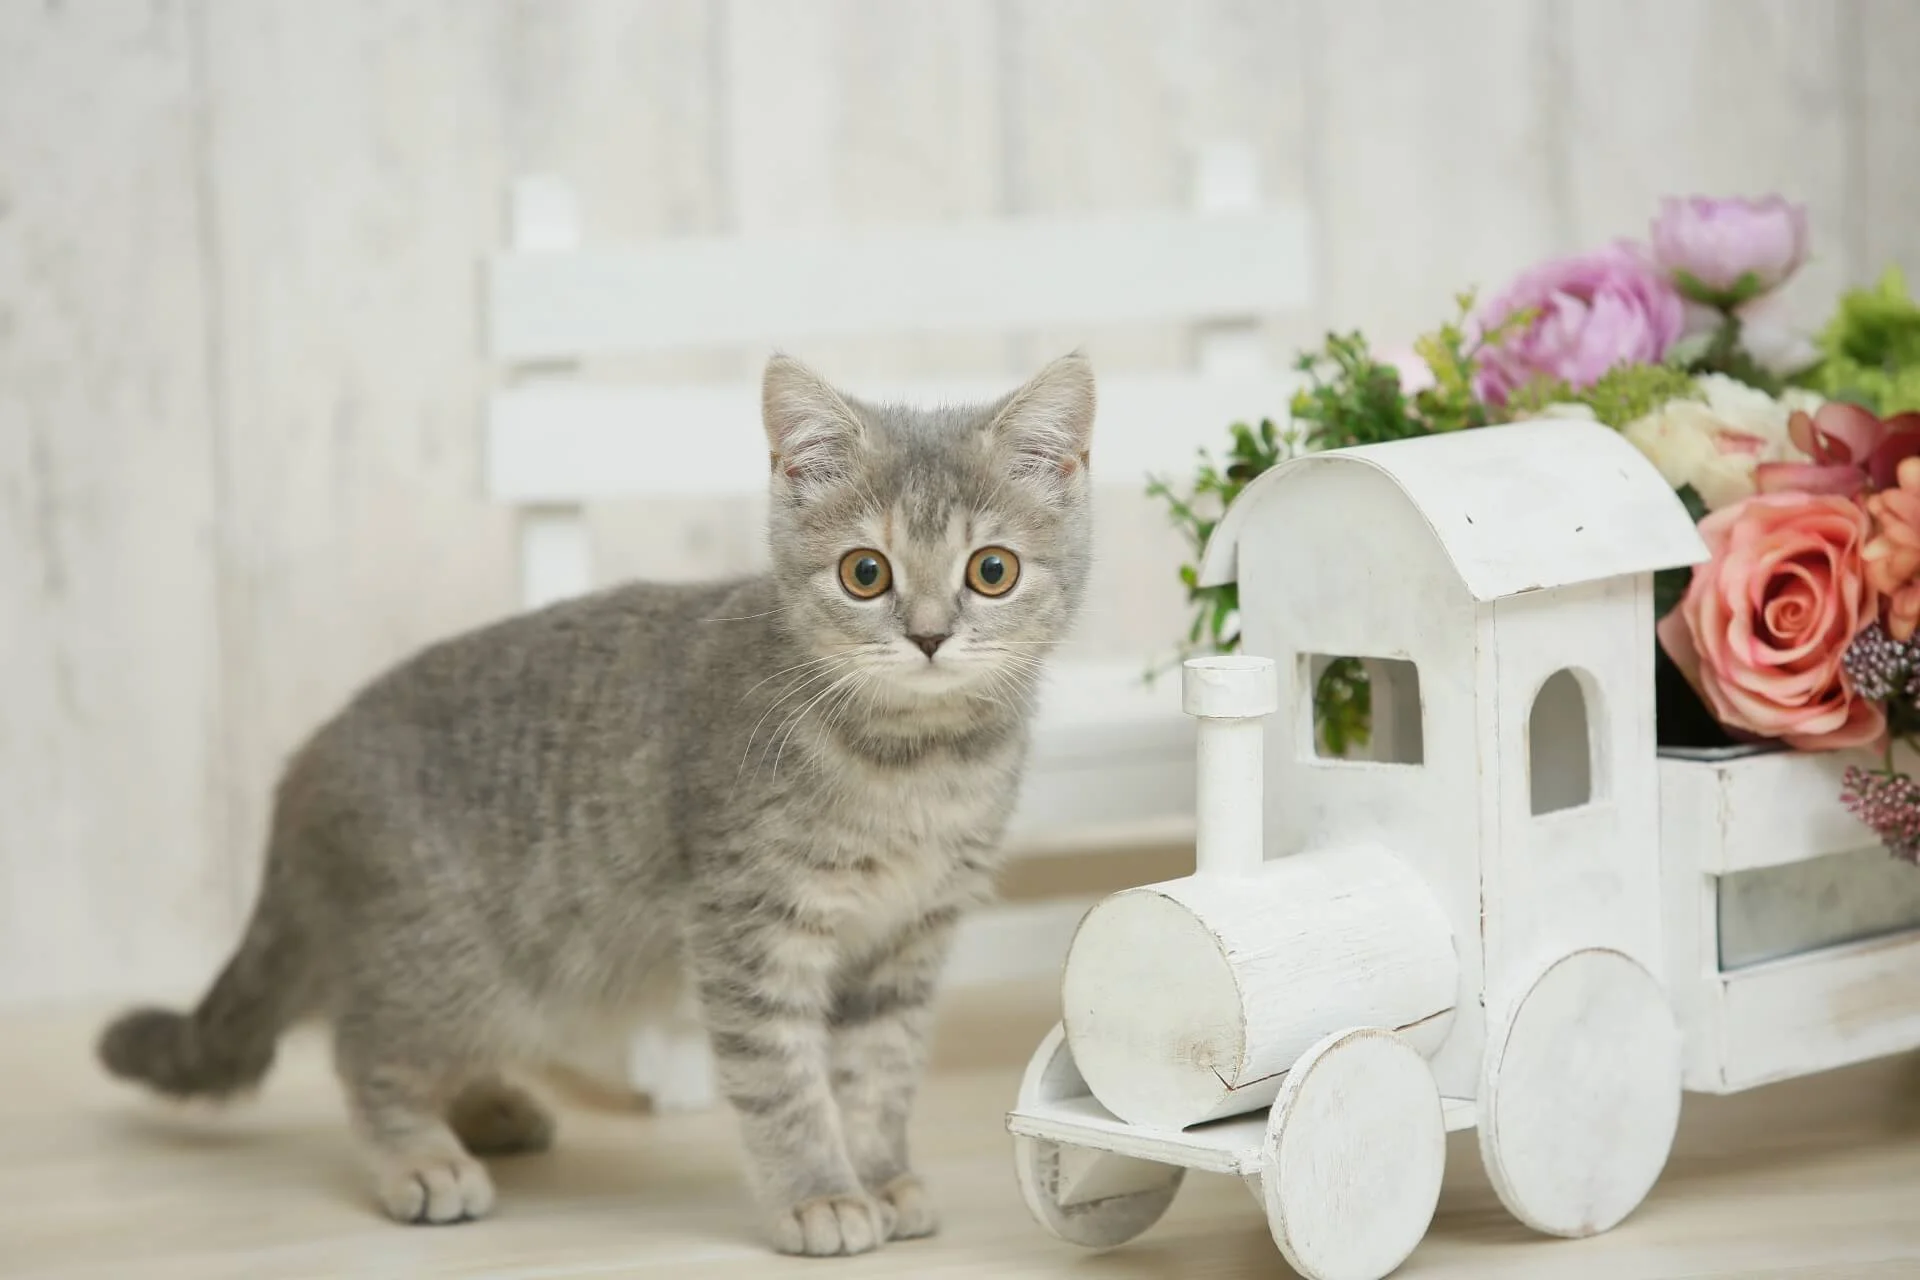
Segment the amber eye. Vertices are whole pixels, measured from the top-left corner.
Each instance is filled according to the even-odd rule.
[[[847,553],[840,563],[839,573],[842,585],[849,594],[859,599],[873,599],[885,593],[891,585],[891,572],[887,560],[880,552],[869,549],[859,549]]]
[[[1013,587],[1019,576],[1019,560],[1013,552],[1001,547],[988,547],[974,552],[967,565],[967,584],[976,592],[991,597],[1003,595]]]

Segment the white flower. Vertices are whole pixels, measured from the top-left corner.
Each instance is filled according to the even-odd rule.
[[[1691,485],[1709,510],[1717,510],[1754,494],[1754,470],[1761,462],[1804,461],[1805,457],[1792,443],[1787,425],[1795,410],[1812,413],[1823,401],[1806,391],[1790,390],[1778,399],[1724,374],[1705,374],[1694,380],[1702,399],[1676,399],[1624,428],[1623,434],[1645,454],[1676,489]]]

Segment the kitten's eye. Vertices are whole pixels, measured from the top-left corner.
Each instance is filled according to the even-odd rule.
[[[981,594],[991,597],[1003,595],[1013,587],[1019,576],[1019,560],[1013,552],[1001,547],[987,547],[975,552],[969,560],[966,577],[969,587]]]
[[[885,593],[891,587],[891,571],[887,560],[880,552],[869,549],[857,549],[846,554],[840,563],[839,574],[844,589],[857,599],[873,599]]]

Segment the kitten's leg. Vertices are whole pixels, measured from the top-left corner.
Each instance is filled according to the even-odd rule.
[[[865,1253],[888,1239],[891,1213],[866,1192],[846,1151],[828,1072],[827,1020],[838,953],[831,930],[806,921],[798,912],[769,911],[762,902],[714,902],[702,914],[713,925],[689,938],[692,964],[713,1047],[719,1088],[738,1114],[753,1187],[768,1217],[774,1244],[782,1252],[815,1256]]]
[[[449,1123],[467,1150],[477,1155],[505,1155],[545,1151],[551,1146],[556,1126],[552,1116],[525,1088],[509,1082],[496,1073],[488,1073],[467,1084],[457,1095],[448,1112]]]
[[[372,1172],[376,1195],[387,1214],[400,1222],[445,1224],[479,1218],[491,1211],[495,1192],[485,1168],[465,1149],[444,1117],[461,1088],[463,1072],[442,1059],[408,1055],[409,1045],[345,1023],[336,1031],[336,1065],[345,1089],[353,1124]]]
[[[944,908],[930,914],[897,938],[893,946],[841,988],[831,1022],[831,1055],[834,1090],[841,1110],[848,1151],[864,1186],[895,1210],[892,1238],[903,1239],[934,1234],[938,1218],[924,1184],[911,1169],[907,1130],[925,1061],[937,981],[951,943],[958,912]]]

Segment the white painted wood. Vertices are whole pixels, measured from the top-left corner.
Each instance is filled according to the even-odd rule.
[[[1858,280],[1870,279],[1890,265],[1901,265],[1909,282],[1920,279],[1920,229],[1910,217],[1884,217],[1880,211],[1920,207],[1920,137],[1901,123],[1920,117],[1920,82],[1909,73],[1914,51],[1920,47],[1920,14],[1902,0],[1858,0],[1839,15],[1841,44],[1847,57],[1839,70],[1859,89],[1845,128],[1860,150],[1858,165],[1848,176],[1863,188],[1860,206],[1851,210],[1852,276]]]
[[[642,386],[610,383],[545,383],[501,388],[488,400],[486,486],[493,498],[510,503],[577,503],[614,498],[663,495],[698,497],[759,495],[765,491],[765,451],[757,387],[747,384]],[[1223,423],[1281,416],[1299,382],[1296,374],[1254,371],[1201,376],[1160,373],[1103,375],[1091,466],[1099,484],[1142,488],[1150,475],[1184,473],[1199,449],[1217,450]],[[922,403],[984,403],[1005,394],[1011,383],[1005,378],[941,377],[901,381],[846,379],[850,392],[871,400]]]
[[[1873,835],[1837,803],[1842,774],[1848,763],[1870,763],[1868,753],[1805,753],[1728,751],[1687,758],[1671,752],[1660,760],[1666,978],[1683,1022],[1687,1088],[1721,1094],[1920,1047],[1920,934],[1908,928],[1870,941],[1824,945],[1761,963],[1725,962],[1721,915],[1728,883],[1771,872],[1816,875],[1818,861],[1875,847]],[[1840,897],[1822,927],[1844,933],[1850,921],[1870,921],[1881,906],[1873,902],[1850,912]],[[1777,925],[1776,935],[1813,929],[1811,906],[1800,922]],[[1917,768],[1911,752],[1900,747],[1897,764]]]
[[[1446,1040],[1458,985],[1453,932],[1420,877],[1386,849],[1355,843],[1275,859],[1249,875],[1204,874],[1121,892],[1094,906],[1075,935],[1062,980],[1063,1022],[1076,1063],[1101,1105],[1128,1122],[1175,1128],[1267,1107],[1279,1091],[1281,1077],[1305,1049],[1335,1029],[1373,1025],[1399,1031],[1426,1054]]]
[[[211,390],[216,300],[209,291],[204,193],[194,177],[201,141],[190,10],[102,4],[62,10],[3,6],[0,10],[0,357],[0,1006],[102,999],[138,986],[145,998],[192,994],[236,934],[243,903],[241,857],[226,823],[221,585],[227,555],[217,525],[221,495],[214,469],[227,430]]]
[[[1271,1110],[1263,1153],[1263,1190],[1270,1231],[1284,1258],[1305,1280],[1381,1280],[1408,1260],[1426,1233],[1438,1204],[1446,1160],[1446,1128],[1440,1096],[1425,1057],[1400,1037],[1375,1027],[1334,1033],[1310,1048],[1292,1068]]]
[[[1477,601],[1697,563],[1707,559],[1705,546],[1687,515],[1646,457],[1614,430],[1586,420],[1543,420],[1508,425],[1497,431],[1449,433],[1351,449],[1302,457],[1272,468],[1247,487],[1215,531],[1199,574],[1203,585],[1235,580],[1238,544],[1246,514],[1262,507],[1262,494],[1284,484],[1299,469],[1358,463],[1379,468],[1425,516],[1471,596]]]
[[[1641,1203],[1664,1169],[1677,1127],[1682,1093],[1681,1037],[1659,982],[1642,966],[1620,952],[1587,948],[1558,958],[1509,1006],[1494,1011],[1480,1101],[1479,1137],[1483,1160],[1499,1199],[1517,1218],[1539,1232],[1572,1238],[1611,1230]]]
[[[1064,1034],[1090,1096],[1012,1121],[1057,1139],[1104,1130],[1103,1146],[1241,1174],[1231,1149],[1186,1150],[1180,1129],[1268,1105],[1276,1134],[1313,1080],[1298,1055],[1340,1043],[1342,1028],[1369,1029],[1409,1060],[1416,1088],[1349,1081],[1326,1059],[1334,1107],[1308,1110],[1301,1146],[1325,1145],[1293,1186],[1269,1167],[1259,1180],[1282,1252],[1305,1275],[1386,1275],[1412,1252],[1433,1212],[1443,1155],[1408,1159],[1388,1149],[1410,1127],[1396,1105],[1431,1106],[1435,1139],[1448,1124],[1442,1095],[1468,1100],[1502,1202],[1535,1229],[1568,1236],[1608,1229],[1639,1203],[1663,1169],[1677,1122],[1684,1058],[1679,1020],[1653,973],[1667,964],[1662,915],[1672,904],[1671,856],[1663,865],[1650,632],[1653,572],[1700,561],[1706,551],[1669,487],[1615,433],[1594,424],[1548,422],[1313,456],[1280,466],[1249,489],[1219,527],[1202,580],[1239,583],[1245,655],[1234,671],[1189,667],[1186,708],[1201,717],[1197,819],[1204,864],[1192,877],[1113,895],[1089,911],[1071,945],[1062,984]],[[1389,694],[1393,738],[1366,760],[1323,757],[1315,748],[1313,685],[1327,655],[1357,655],[1382,674],[1410,664],[1413,676]],[[1380,1189],[1371,1167],[1409,1174],[1406,1212],[1371,1203],[1386,1218],[1355,1227],[1329,1169],[1346,1159],[1352,1180]],[[1535,499],[1498,509],[1486,476],[1522,477]],[[1276,704],[1260,751],[1234,741],[1246,717]],[[1389,1118],[1365,1140],[1337,1136],[1359,1114]],[[1250,682],[1271,660],[1282,677],[1278,700]],[[1236,1121],[1203,1128],[1230,1148]],[[1353,591],[1356,535],[1367,592]]]
[[[533,610],[587,592],[593,586],[592,553],[587,526],[578,506],[529,507],[520,511],[518,532],[521,569],[521,607]]]
[[[582,215],[578,196],[571,183],[553,174],[528,174],[515,179],[510,190],[509,223],[511,242],[515,250],[524,253],[563,253],[578,249],[583,237]]]
[[[490,346],[502,358],[521,360],[710,346],[766,345],[877,332],[1021,331],[1047,325],[1201,321],[1222,313],[1263,315],[1300,306],[1308,300],[1309,250],[1305,219],[1293,210],[1199,216],[1159,211],[958,222],[937,227],[871,228],[857,236],[824,233],[758,237],[689,237],[653,246],[598,248],[565,255],[505,254],[490,263],[488,329]]]
[[[1305,4],[1299,48],[1314,50],[1297,75],[1315,123],[1308,140],[1314,157],[1309,195],[1317,226],[1333,228],[1316,257],[1320,298],[1342,332],[1358,328],[1380,352],[1403,346],[1450,315],[1456,293],[1471,286],[1489,297],[1527,264],[1586,245],[1566,232],[1567,203],[1561,187],[1567,167],[1609,172],[1610,155],[1568,149],[1558,132],[1562,72],[1546,60],[1547,35],[1568,24],[1567,5],[1528,0],[1451,0],[1446,4],[1405,4],[1397,0]],[[1609,42],[1570,51],[1604,83],[1607,65],[1633,46],[1624,27]],[[1607,238],[1636,233],[1646,214],[1637,206],[1593,236]],[[1459,138],[1463,145],[1435,147],[1435,137]]]
[[[1010,1125],[1014,1137],[1016,1173],[1023,1199],[1034,1220],[1061,1240],[1091,1248],[1110,1248],[1138,1236],[1157,1222],[1171,1204],[1185,1177],[1185,1167],[1077,1144],[1064,1144]],[[1062,1029],[1057,1024],[1034,1053],[1017,1092],[1016,1109],[1023,1111],[1043,1110],[1060,1101],[1085,1096],[1085,1086],[1066,1046]],[[1097,1180],[1111,1193],[1097,1198],[1085,1195]]]
[[[1274,658],[1282,675],[1282,711],[1268,720],[1265,844],[1269,860],[1357,841],[1373,841],[1392,849],[1421,880],[1450,923],[1459,975],[1449,1040],[1435,1053],[1434,1068],[1443,1094],[1472,1098],[1479,1076],[1482,928],[1479,851],[1495,820],[1485,809],[1478,708],[1480,616],[1422,515],[1382,471],[1332,461],[1319,468],[1290,471],[1298,482],[1268,488],[1240,519],[1238,562],[1242,599],[1243,652]],[[1419,766],[1322,758],[1313,746],[1313,655],[1359,655],[1410,662],[1420,679],[1419,719],[1425,762]],[[1380,554],[1366,569],[1368,590],[1355,591],[1355,530]]]
[[[1134,1158],[1210,1174],[1259,1177],[1268,1112],[1264,1109],[1187,1129],[1129,1123],[1117,1118],[1087,1092],[1039,1105],[1021,1104],[1008,1116],[1011,1132],[1067,1145],[1110,1151]]]
[[[1718,1017],[1707,1029],[1721,1056],[1689,1075],[1689,1088],[1725,1094],[1920,1048],[1920,933],[1907,932],[1881,939],[1835,947],[1750,967],[1712,979],[1714,999],[1707,1005]]]
[[[1879,756],[1869,751],[1806,753],[1763,750],[1710,759],[1687,759],[1669,755],[1659,765],[1664,803],[1692,820],[1684,828],[1669,824],[1668,837],[1685,843],[1700,873],[1719,875],[1803,861],[1810,858],[1852,851],[1876,842],[1870,830],[1837,802],[1846,768],[1852,765],[1877,767]],[[1896,747],[1896,767],[1920,771],[1920,756],[1902,743]]]
[[[1084,1091],[1047,1102],[1018,1104],[1007,1116],[1010,1133],[1065,1145],[1106,1151],[1201,1172],[1261,1180],[1270,1112],[1264,1109],[1185,1129],[1130,1124],[1115,1117],[1090,1094]],[[1474,1128],[1477,1107],[1471,1099],[1441,1098],[1444,1126],[1449,1133]],[[1255,1189],[1255,1197],[1264,1207],[1264,1191]]]
[[[1272,659],[1235,656],[1216,656],[1187,660],[1183,670],[1183,709],[1198,721],[1196,875],[1247,877],[1258,872],[1263,862],[1263,718],[1278,709],[1278,680]]]
[[[1499,770],[1497,839],[1483,850],[1481,879],[1489,1002],[1510,999],[1514,982],[1531,981],[1540,964],[1578,948],[1605,947],[1622,952],[1653,972],[1662,972],[1659,782],[1655,752],[1653,648],[1643,640],[1653,631],[1650,579],[1640,574],[1501,599],[1491,606],[1496,663],[1490,689],[1499,751],[1490,767]],[[1590,798],[1582,804],[1536,815],[1534,762],[1549,770],[1571,757],[1593,776]],[[1543,793],[1554,796],[1565,780],[1549,776]]]
[[[587,592],[593,585],[593,551],[585,515],[577,495],[562,495],[537,504],[523,504],[517,511],[520,566],[520,603],[524,609],[537,609]],[[554,175],[526,175],[513,182],[509,197],[509,242],[517,252],[539,255],[562,254],[578,249],[582,234],[580,203],[571,185]],[[561,392],[573,384],[577,366],[563,360],[543,365],[523,365],[510,371],[510,379],[524,389],[545,385]],[[554,447],[545,437],[547,424],[535,423],[528,446],[543,457]],[[489,467],[497,466],[494,441],[489,440]]]
[[[513,610],[517,596],[511,513],[483,500],[476,414],[489,374],[477,337],[477,261],[500,237],[507,175],[491,132],[473,128],[516,61],[499,6],[431,2],[407,14],[354,0],[333,6],[203,4],[182,9],[199,25],[198,137],[217,320],[213,391],[227,426],[218,458],[223,767],[202,782],[225,804],[237,873],[221,890],[249,902],[259,870],[275,780],[292,751],[366,681],[415,650]],[[645,166],[651,157],[635,138],[624,163]]]
[[[1251,145],[1241,141],[1219,141],[1202,146],[1196,159],[1195,208],[1204,214],[1251,213],[1260,207],[1257,155]],[[1255,376],[1267,365],[1266,338],[1257,315],[1240,318],[1228,317],[1209,320],[1197,327],[1195,345],[1196,363],[1203,376],[1210,378]]]

